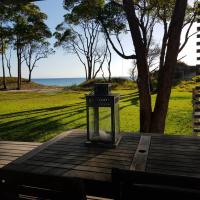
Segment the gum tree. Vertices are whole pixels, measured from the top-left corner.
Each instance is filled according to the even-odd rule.
[[[101,25],[94,17],[93,9],[89,9],[94,2],[88,1],[84,1],[80,6],[75,9],[71,8],[66,5],[64,7],[68,13],[64,17],[64,21],[56,27],[56,31],[54,35],[57,40],[55,47],[61,46],[65,50],[69,53],[75,54],[81,63],[84,67],[86,80],[94,79],[100,71],[108,56],[107,55],[109,52],[107,44],[105,40],[101,31]]]
[[[125,59],[135,59],[137,64],[139,97],[140,103],[140,131],[143,132],[164,133],[165,125],[165,121],[167,113],[172,84],[172,79],[174,68],[176,64],[179,52],[183,49],[188,40],[192,35],[190,32],[191,27],[195,20],[196,14],[188,5],[186,0],[106,0],[108,1],[98,0],[92,1],[86,0],[82,1],[78,0],[65,0],[65,7],[75,10],[77,9],[87,2],[90,7],[87,10],[93,9],[93,16],[101,25],[111,45],[118,55]],[[157,24],[161,25],[163,28],[162,43],[160,46],[159,67],[159,73],[157,95],[154,108],[152,108],[150,85],[150,76],[148,60],[148,56],[152,40],[155,33],[155,28]],[[120,34],[125,32],[130,34],[133,50],[131,55],[126,55],[123,47],[118,39],[117,39]],[[182,31],[186,26],[187,29],[184,43],[180,45],[180,39]],[[115,35],[120,48],[116,48],[116,42],[112,42],[113,34]]]
[[[47,38],[52,36],[48,28],[44,22],[47,18],[47,15],[41,12],[38,6],[35,5],[31,3],[26,4],[20,3],[18,4],[12,5],[13,18],[12,19],[12,25],[14,42],[14,47],[16,50],[17,55],[18,75],[18,81],[17,85],[18,85],[17,89],[21,89],[21,70],[22,62],[24,61],[23,57],[23,53],[25,46],[34,42],[39,41],[44,38],[47,37]]]
[[[29,77],[28,81],[31,82],[32,74],[33,70],[35,69],[37,65],[36,65],[39,60],[46,58],[50,55],[55,53],[55,51],[51,48],[50,47],[50,43],[46,41],[33,41],[25,45],[23,52],[23,57],[25,61],[27,67],[29,71]]]
[[[11,28],[9,24],[11,19],[11,16],[9,11],[9,7],[8,5],[4,5],[0,3],[0,48],[1,60],[3,76],[3,89],[7,89],[6,85],[6,81],[5,64],[5,54],[7,46],[11,38],[11,34],[12,34]]]

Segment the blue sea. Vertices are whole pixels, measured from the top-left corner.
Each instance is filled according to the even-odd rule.
[[[84,79],[86,78],[47,78],[43,79],[32,79],[33,82],[44,85],[49,86],[67,86],[78,85],[86,80]]]

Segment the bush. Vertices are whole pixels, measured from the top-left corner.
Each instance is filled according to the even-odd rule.
[[[110,82],[106,80],[98,78],[97,79],[93,79],[88,81],[86,81],[79,85],[79,87],[86,89],[92,88],[93,87],[95,83],[111,83],[112,85],[112,89],[136,89],[137,87],[137,86],[136,82],[133,81],[126,78],[112,78]]]
[[[200,75],[196,76],[195,75],[192,79],[192,81],[196,82],[200,82]]]

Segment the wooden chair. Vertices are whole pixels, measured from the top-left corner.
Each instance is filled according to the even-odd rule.
[[[0,199],[5,200],[27,199],[50,200],[86,200],[86,196],[83,184],[79,179],[65,177],[57,176],[53,176],[23,172],[19,172],[3,168],[0,171]]]
[[[172,175],[167,175],[156,173],[139,172],[135,171],[116,169],[112,169],[112,179],[114,195],[114,200],[132,200],[140,198],[141,199],[147,199],[145,198],[152,199],[174,199],[176,196],[178,199],[199,200],[200,198],[200,179],[198,178],[180,176]]]

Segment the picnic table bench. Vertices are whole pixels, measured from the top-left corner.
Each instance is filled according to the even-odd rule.
[[[119,145],[115,148],[109,148],[94,146],[85,146],[86,136],[86,132],[78,130],[74,130],[62,134],[51,140],[46,142],[14,161],[4,167],[5,169],[18,171],[19,172],[29,172],[39,174],[80,179],[84,183],[85,189],[87,195],[97,196],[109,198],[113,198],[114,194],[112,180],[112,169],[115,168],[123,170],[163,174],[181,176],[200,179],[200,137],[171,136],[150,134],[152,135],[129,134],[125,134],[124,133]]]

